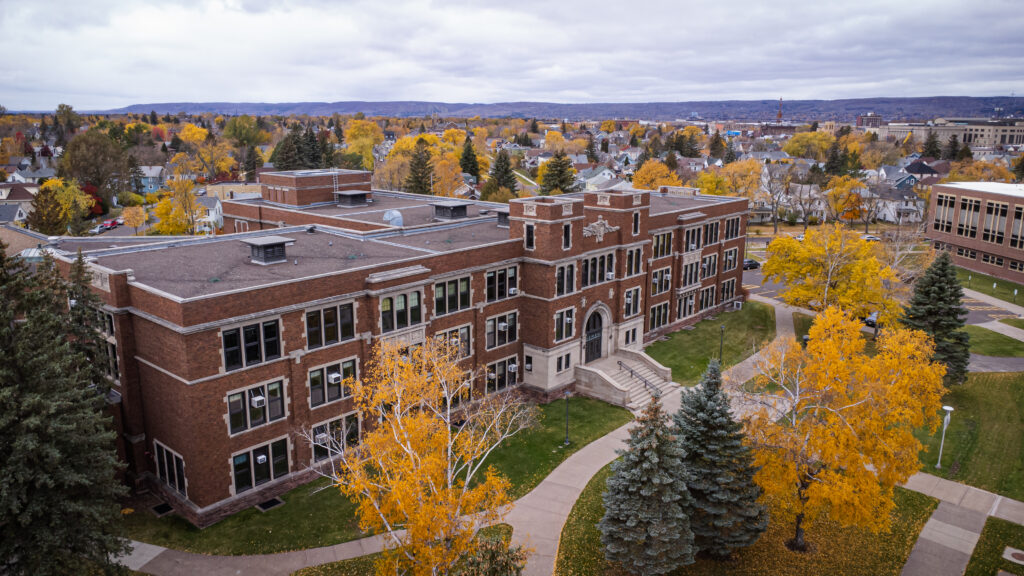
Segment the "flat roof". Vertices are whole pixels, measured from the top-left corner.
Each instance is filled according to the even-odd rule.
[[[263,246],[279,244],[286,244],[295,242],[296,241],[292,238],[274,235],[264,236],[240,239],[242,242],[252,246]]]
[[[326,216],[387,225],[383,217],[388,210],[398,210],[403,218],[403,228],[439,222],[434,218],[434,206],[455,204],[467,206],[466,219],[479,217],[481,210],[491,211],[501,208],[492,204],[469,201],[461,201],[443,197],[429,196],[397,195],[376,191],[372,191],[372,201],[364,205],[348,206],[329,203],[305,207],[282,206],[271,204],[278,207]],[[364,194],[368,192],[358,191]]]
[[[278,175],[299,178],[320,176],[336,174],[349,174],[372,173],[364,170],[336,169],[308,169],[306,170],[278,171],[264,172],[260,175]]]
[[[432,229],[417,233],[383,238],[381,240],[401,245],[439,252],[444,252],[469,248],[476,246],[510,240],[510,232],[508,227],[499,228],[494,221],[479,221],[468,225],[454,225],[450,228]]]
[[[1005,195],[1012,196],[1018,198],[1024,198],[1024,183],[981,182],[954,182],[939,185],[966,190]]]

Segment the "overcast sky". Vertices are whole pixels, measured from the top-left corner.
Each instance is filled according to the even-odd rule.
[[[834,0],[603,1],[529,0],[448,1],[234,0],[0,0],[0,103],[13,110],[50,110],[63,101],[80,110],[108,109],[135,103],[195,101],[273,102],[363,100],[625,102],[744,99],[798,99],[949,95],[990,96],[1024,92],[1024,11],[1011,0],[914,1]]]

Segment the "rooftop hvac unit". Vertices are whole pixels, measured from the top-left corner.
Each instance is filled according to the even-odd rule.
[[[328,436],[326,433],[321,433],[316,435],[314,439],[315,443],[320,444],[324,444],[327,442]]]
[[[510,287],[508,290],[508,294],[511,295],[516,295],[518,290],[517,289],[516,287]]]
[[[327,376],[328,383],[333,384],[340,384],[343,379],[341,373],[329,373]]]
[[[607,272],[606,275],[606,280],[614,280],[615,278],[615,273],[613,272]]]
[[[497,326],[498,330],[503,332],[508,330],[508,324],[505,322],[499,322]]]
[[[265,406],[265,397],[261,395],[251,397],[250,402],[252,407],[257,408],[261,408]]]
[[[509,364],[507,368],[509,373],[515,373],[517,370],[517,365],[515,364]]]
[[[265,464],[267,461],[267,456],[262,454],[260,454],[255,459],[257,464]]]

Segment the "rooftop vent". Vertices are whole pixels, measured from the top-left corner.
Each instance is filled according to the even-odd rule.
[[[285,249],[286,245],[293,244],[294,240],[290,238],[279,236],[263,236],[259,237],[243,239],[242,242],[250,246],[251,250],[251,261],[258,264],[266,265],[288,261]]]
[[[384,212],[383,217],[383,221],[392,226],[401,227],[404,225],[402,213],[397,210],[388,210]]]
[[[509,210],[496,210],[495,212],[497,215],[497,227],[503,227],[507,228],[510,226],[509,221]]]
[[[434,219],[439,220],[452,220],[466,218],[469,204],[465,202],[451,201],[434,204]]]
[[[339,206],[349,207],[366,206],[369,200],[368,197],[370,193],[364,190],[334,190],[334,196]]]

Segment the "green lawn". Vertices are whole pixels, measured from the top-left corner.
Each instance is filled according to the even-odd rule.
[[[775,338],[775,311],[773,307],[761,303],[748,301],[744,303],[742,310],[721,313],[713,320],[708,319],[700,322],[692,329],[678,331],[669,335],[668,340],[655,342],[646,348],[646,352],[660,363],[672,369],[673,381],[686,386],[697,384],[710,359],[718,356],[721,326],[725,324],[724,355],[724,369],[742,361]]]
[[[1004,318],[999,321],[1011,326],[1024,330],[1024,318]]]
[[[989,517],[966,570],[965,576],[994,576],[999,569],[1020,576],[1024,576],[1024,565],[1014,563],[1002,558],[1003,551],[1008,546],[1024,551],[1024,526],[994,517]]]
[[[944,404],[954,407],[946,437],[941,470],[935,469],[941,436],[941,426],[931,437],[924,430],[917,434],[928,450],[921,455],[923,471],[961,482],[1019,500],[1024,499],[1024,373],[973,373],[964,385],[952,387],[944,399]]]
[[[1001,357],[1024,357],[1024,342],[1012,338],[985,328],[974,325],[967,325],[963,327],[970,337],[970,352],[974,354]]]
[[[365,576],[374,573],[374,564],[380,556],[380,552],[352,559],[306,568],[296,572],[291,576]],[[493,538],[499,538],[505,542],[509,542],[513,531],[511,526],[507,524],[499,524],[482,529],[478,535]]]
[[[174,515],[157,518],[148,510],[138,510],[125,517],[128,533],[133,539],[170,548],[200,553],[230,555],[273,553],[331,545],[365,537],[358,527],[354,505],[334,488],[315,491],[328,485],[326,480],[318,480],[310,484],[296,488],[282,496],[286,504],[265,513],[247,509],[203,530],[199,530],[180,517]],[[631,421],[633,415],[625,409],[587,398],[575,397],[570,399],[570,445],[565,448],[564,399],[540,407],[540,419],[537,427],[514,437],[491,454],[489,462],[512,482],[511,497],[517,499],[528,492],[570,455],[592,441]]]
[[[1009,281],[1000,279],[987,275],[957,267],[956,269],[957,277],[963,287],[971,289],[1000,299],[1012,303],[1014,300],[1014,289],[1018,290],[1018,304],[1024,303],[1024,285],[1017,284]],[[997,285],[993,290],[993,283]]]
[[[805,554],[794,553],[785,548],[784,542],[791,537],[791,525],[773,523],[757,543],[728,562],[700,559],[694,564],[674,572],[675,576],[733,576],[817,576],[832,575],[859,576],[898,576],[923,526],[937,504],[937,500],[920,494],[896,488],[897,509],[890,533],[874,535],[858,529],[844,528],[828,521],[822,521],[808,529],[807,538],[813,549]],[[595,525],[603,515],[602,493],[611,470],[608,465],[592,479],[577,501],[562,531],[555,573],[560,576],[625,576],[625,572],[605,561],[599,533]]]

